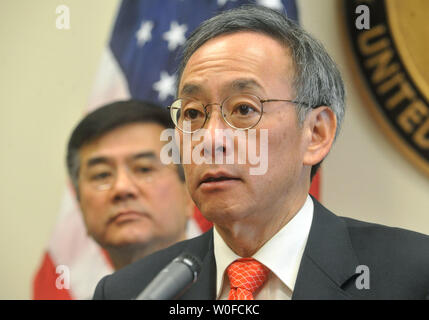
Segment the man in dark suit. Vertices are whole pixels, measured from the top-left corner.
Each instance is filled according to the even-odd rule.
[[[180,299],[425,299],[429,293],[429,237],[412,232],[338,217],[308,195],[310,181],[330,149],[338,133],[344,114],[344,87],[339,71],[321,44],[280,13],[266,8],[247,6],[223,13],[203,23],[190,37],[185,45],[182,63],[179,68],[178,98],[170,107],[180,146],[188,190],[203,215],[214,224],[214,228],[200,237],[182,242],[145,258],[102,280],[95,291],[94,299],[134,299],[170,261],[185,250],[201,257],[203,267],[198,279]],[[243,146],[248,146],[248,151],[235,153]],[[259,153],[259,164],[254,158]]]

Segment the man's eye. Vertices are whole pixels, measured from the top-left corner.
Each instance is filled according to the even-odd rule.
[[[253,106],[246,104],[240,104],[235,107],[233,113],[237,113],[240,115],[245,116],[250,114],[256,111],[256,110]]]
[[[202,112],[196,109],[189,108],[184,111],[184,118],[187,119],[194,120],[201,116],[202,116]]]
[[[142,165],[141,167],[137,167],[135,168],[135,172],[141,174],[146,174],[151,172],[155,169],[152,167],[145,166],[143,167]]]
[[[109,172],[100,172],[102,173],[95,174],[91,176],[91,180],[96,181],[107,179],[107,178],[111,177],[111,173]]]

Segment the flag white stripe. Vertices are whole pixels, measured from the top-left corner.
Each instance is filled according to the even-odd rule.
[[[62,201],[59,220],[55,227],[54,232],[51,238],[48,251],[52,260],[56,266],[61,265],[66,265],[70,272],[70,287],[69,291],[73,298],[78,299],[87,299],[91,298],[97,283],[103,276],[113,272],[99,246],[92,238],[87,235],[81,212],[78,207],[73,193],[70,188],[65,191]]]
[[[88,107],[87,111],[89,112],[105,104],[119,100],[126,100],[130,98],[130,95],[126,79],[109,47],[106,47],[103,52],[93,88],[88,103]]]

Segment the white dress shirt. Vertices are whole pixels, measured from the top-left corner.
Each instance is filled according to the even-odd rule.
[[[267,281],[258,293],[254,296],[255,300],[289,300],[292,296],[300,264],[307,240],[313,217],[314,205],[310,196],[308,196],[303,206],[291,220],[277,233],[259,249],[253,257],[271,270]],[[223,240],[215,228],[213,229],[214,239],[214,249],[217,271],[217,278],[216,282],[217,294],[217,299],[222,300],[227,299],[229,294],[230,288],[229,280],[225,271],[228,266],[234,261],[241,258],[233,252]]]

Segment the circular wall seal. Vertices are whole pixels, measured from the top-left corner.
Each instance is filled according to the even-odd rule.
[[[429,1],[423,0],[352,0],[344,0],[344,8],[348,30],[356,60],[367,85],[375,101],[375,118],[387,134],[407,157],[429,176],[429,22]]]

